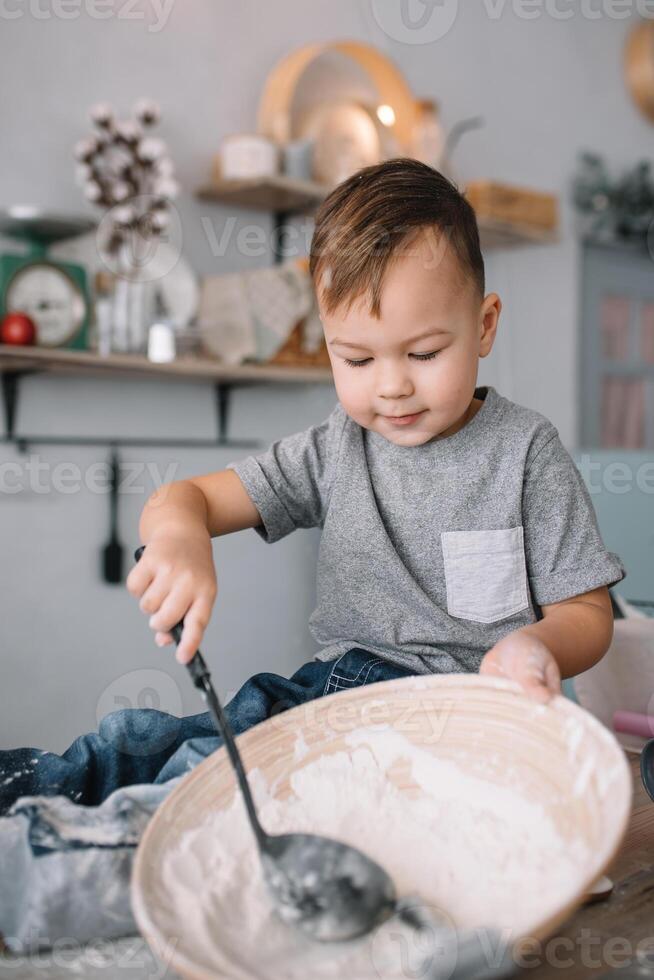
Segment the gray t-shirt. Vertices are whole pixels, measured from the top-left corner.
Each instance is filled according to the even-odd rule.
[[[331,661],[356,646],[418,673],[476,672],[485,653],[503,636],[542,617],[540,607],[619,581],[626,575],[619,557],[605,549],[587,488],[554,427],[543,415],[505,399],[492,387],[480,387],[474,394],[484,402],[473,418],[455,434],[414,447],[399,446],[353,421],[339,403],[323,423],[277,441],[265,452],[228,465],[239,477],[263,520],[256,530],[266,542],[275,542],[297,528],[322,527],[317,574],[317,606],[309,621],[312,634],[323,647],[315,659]]]

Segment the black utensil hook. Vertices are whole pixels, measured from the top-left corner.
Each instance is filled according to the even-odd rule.
[[[31,445],[74,446],[92,446],[107,447],[204,449],[225,448],[244,450],[253,450],[261,447],[260,440],[244,439],[230,439],[228,435],[231,395],[234,387],[246,387],[260,383],[256,380],[218,381],[213,383],[217,435],[213,438],[168,438],[128,436],[113,436],[107,437],[88,435],[42,435],[36,434],[20,435],[16,432],[21,384],[23,377],[44,373],[38,368],[26,368],[19,370],[0,370],[0,381],[1,411],[4,415],[4,434],[0,433],[0,444],[14,445],[20,454],[25,455]]]

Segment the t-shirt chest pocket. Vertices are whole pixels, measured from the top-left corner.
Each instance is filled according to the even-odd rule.
[[[485,623],[491,623],[507,618],[528,606],[527,579],[522,526],[503,529],[441,532],[441,539],[444,563],[448,613],[454,617]]]

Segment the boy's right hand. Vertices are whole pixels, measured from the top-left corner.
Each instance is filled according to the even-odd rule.
[[[161,647],[174,642],[170,631],[179,621],[184,620],[183,634],[175,655],[180,663],[188,663],[197,651],[210,618],[217,591],[217,584],[210,537],[207,533],[169,532],[154,535],[149,542],[140,560],[131,571],[126,581],[127,590],[140,600],[141,611],[150,614],[149,626],[155,631],[155,641]]]

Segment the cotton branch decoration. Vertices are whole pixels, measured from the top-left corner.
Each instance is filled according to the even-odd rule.
[[[118,120],[112,107],[106,103],[95,104],[89,113],[96,131],[75,145],[73,155],[77,162],[76,179],[88,201],[107,211],[101,225],[104,235],[102,250],[108,258],[116,258],[127,245],[134,253],[139,239],[147,246],[165,232],[169,225],[171,201],[178,195],[179,187],[174,178],[174,167],[163,140],[149,134],[160,119],[160,106],[148,99],[140,99],[132,109],[133,119]]]

